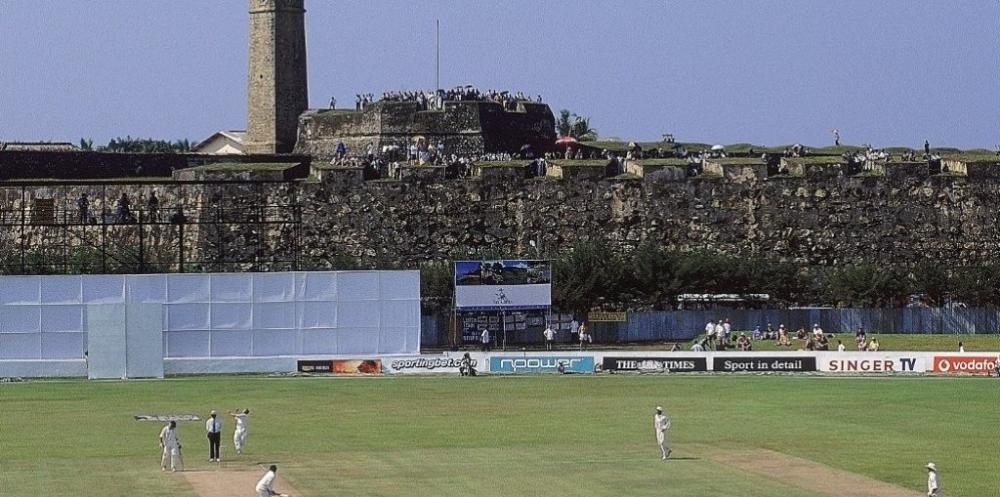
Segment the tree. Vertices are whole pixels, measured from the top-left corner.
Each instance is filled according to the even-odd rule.
[[[918,264],[910,271],[909,276],[914,291],[925,294],[935,306],[939,306],[943,304],[945,295],[950,294],[954,289],[954,285],[950,274],[941,264],[928,262],[923,262]]]
[[[571,119],[571,111],[564,109],[560,111],[556,124],[556,128],[559,136],[570,136],[573,129],[573,123]]]
[[[592,141],[598,138],[597,130],[590,126],[590,119],[576,115],[573,123],[572,132],[574,137],[581,141]]]
[[[863,264],[841,268],[834,271],[829,275],[826,287],[829,301],[841,304],[860,307],[891,307],[904,301],[909,292],[906,277],[893,267],[876,266],[869,264]]]
[[[553,299],[556,307],[564,311],[585,312],[604,302],[621,304],[620,293],[624,286],[628,273],[625,264],[617,252],[613,250],[603,241],[578,242],[570,252],[564,254],[553,262],[553,278],[555,282],[553,290]]]
[[[572,136],[581,141],[592,141],[598,138],[597,130],[590,127],[590,119],[573,113],[566,109],[560,111],[556,124],[556,129],[560,136]]]
[[[84,151],[93,151],[93,139],[87,139],[81,138],[79,144],[79,148]]]
[[[422,306],[424,311],[442,313],[451,309],[452,305],[454,278],[454,265],[447,261],[434,261],[420,264],[420,277]]]

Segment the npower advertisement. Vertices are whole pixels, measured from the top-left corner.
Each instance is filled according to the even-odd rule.
[[[593,373],[595,363],[593,357],[567,356],[526,356],[522,357],[512,356],[491,356],[490,361],[490,373],[520,374],[555,373],[560,372],[560,364],[564,373]]]

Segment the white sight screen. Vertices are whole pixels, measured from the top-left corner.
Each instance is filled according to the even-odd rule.
[[[139,303],[163,305],[164,356],[169,357],[253,357],[287,355],[369,355],[419,352],[420,320],[419,271],[350,271],[340,272],[229,273],[195,274],[44,276],[0,276],[0,359],[79,359],[86,348],[86,314],[89,305]]]

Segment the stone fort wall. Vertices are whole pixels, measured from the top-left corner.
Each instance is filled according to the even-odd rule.
[[[0,184],[0,213],[9,219],[27,211],[25,226],[7,225],[0,234],[0,250],[49,246],[64,236],[57,227],[32,225],[30,213],[38,199],[52,199],[56,208],[72,212],[79,192],[104,188],[108,207],[121,192],[136,195],[157,191],[163,212],[180,203],[197,216],[252,216],[259,203],[286,207],[270,213],[287,221],[284,225],[220,224],[190,230],[184,243],[205,263],[243,257],[261,261],[296,260],[301,269],[327,268],[342,256],[408,262],[435,259],[450,259],[485,253],[515,256],[550,256],[582,241],[601,239],[626,252],[647,241],[678,249],[704,249],[741,256],[770,256],[803,264],[830,266],[862,261],[908,264],[927,259],[961,265],[994,262],[1000,255],[1000,228],[995,200],[1000,197],[1000,180],[995,175],[931,174],[925,169],[884,167],[890,172],[844,175],[835,163],[822,170],[813,165],[808,174],[771,176],[761,167],[747,164],[708,164],[715,171],[694,177],[670,173],[669,166],[640,177],[605,178],[595,168],[566,164],[550,169],[563,177],[528,178],[526,165],[484,167],[476,177],[444,181],[441,170],[414,167],[422,174],[404,174],[402,181],[362,181],[360,170],[328,168],[310,179],[267,183],[211,181],[144,184]],[[167,253],[179,242],[169,226],[159,226],[157,240],[147,239]],[[134,244],[138,235],[121,228],[120,245]],[[98,209],[102,201],[95,198],[91,209]]]
[[[391,145],[406,147],[418,136],[426,138],[428,142],[443,142],[447,154],[477,154],[485,152],[518,152],[525,143],[540,151],[548,150],[556,138],[554,132],[554,117],[548,105],[527,102],[519,103],[517,110],[505,111],[500,104],[490,102],[446,102],[442,110],[421,111],[415,102],[377,102],[360,111],[350,110],[324,110],[307,112],[300,117],[296,153],[310,155],[324,161],[333,158],[338,142],[343,141],[352,155],[363,155],[369,142],[379,148]]]

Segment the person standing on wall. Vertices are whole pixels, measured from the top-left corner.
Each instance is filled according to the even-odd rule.
[[[216,462],[220,461],[220,446],[222,425],[222,421],[218,418],[216,410],[212,410],[209,418],[206,422],[206,427],[207,437],[209,442],[210,454],[209,462]]]

